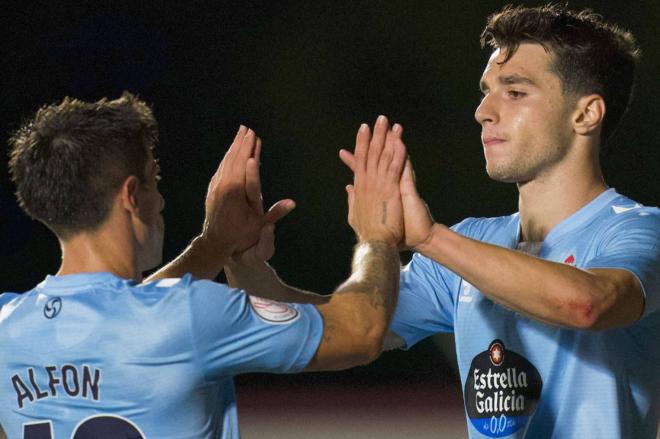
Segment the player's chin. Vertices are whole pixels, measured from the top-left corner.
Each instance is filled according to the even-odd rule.
[[[500,182],[507,183],[519,183],[521,180],[520,174],[519,176],[517,172],[502,166],[497,166],[491,163],[487,163],[486,168],[487,175],[493,180]]]

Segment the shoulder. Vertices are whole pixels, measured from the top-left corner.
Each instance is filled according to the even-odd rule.
[[[478,218],[472,217],[467,218],[451,227],[452,230],[467,237],[480,240],[488,240],[497,234],[508,233],[517,234],[519,221],[519,214],[515,213],[507,216],[493,217],[482,217]]]
[[[190,304],[197,302],[209,303],[218,302],[227,303],[233,298],[238,300],[244,295],[242,290],[232,288],[225,284],[203,279],[198,279],[189,274],[187,274],[180,278],[166,278],[143,284],[136,285],[137,292],[142,295],[157,298],[163,298],[171,295],[175,295],[179,297],[185,297]]]
[[[7,292],[9,293],[0,293],[0,307],[1,309],[4,305],[8,304],[18,297],[20,297],[20,295],[16,293],[11,293]]]
[[[660,238],[660,209],[652,206],[645,206],[621,195],[611,202],[599,215],[597,227],[604,233],[610,232],[617,233],[633,233],[641,231],[646,231]]]
[[[197,279],[189,273],[180,278],[165,278],[146,283],[139,284],[135,285],[136,291],[144,293],[156,293],[161,295],[171,291],[186,291],[204,294],[209,293],[228,292],[233,289],[227,285],[208,280],[201,279]]]
[[[133,299],[143,306],[163,315],[169,315],[173,318],[185,320],[187,318],[196,327],[202,327],[223,322],[228,323],[235,317],[244,313],[248,305],[247,295],[240,290],[232,288],[225,284],[219,283],[213,281],[196,279],[189,273],[180,278],[167,278],[133,286],[132,291]]]

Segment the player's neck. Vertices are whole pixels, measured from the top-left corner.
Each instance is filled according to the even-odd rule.
[[[521,241],[543,241],[549,232],[557,225],[583,207],[608,188],[603,178],[598,158],[596,157],[589,161],[567,160],[537,178],[523,184],[518,184],[519,192],[519,207],[521,226]]]
[[[81,233],[66,241],[60,241],[62,253],[62,263],[57,274],[62,275],[79,273],[108,272],[122,278],[129,279],[141,280],[141,273],[137,270],[136,257],[129,242],[124,242],[121,237],[103,227],[100,231],[89,233]]]

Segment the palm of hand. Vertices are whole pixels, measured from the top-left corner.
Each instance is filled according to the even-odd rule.
[[[218,242],[222,246],[230,248],[235,252],[244,250],[253,245],[257,241],[263,222],[263,214],[254,211],[247,203],[243,193],[239,190],[230,190],[222,194],[212,204],[207,212],[207,217],[205,223],[205,227],[214,237],[214,242]],[[215,224],[211,228],[210,224]]]

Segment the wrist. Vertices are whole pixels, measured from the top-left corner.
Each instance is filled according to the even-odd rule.
[[[191,247],[195,252],[203,256],[223,265],[226,265],[229,260],[231,260],[231,251],[225,248],[221,244],[220,246],[214,243],[203,234],[200,234],[192,240]]]
[[[447,229],[446,226],[434,222],[431,227],[426,237],[423,241],[418,244],[414,246],[413,250],[426,256],[427,256],[431,249],[438,245],[438,240],[443,231],[443,229]]]
[[[392,254],[392,259],[399,261],[399,250],[397,244],[389,240],[375,239],[368,240],[360,240],[355,246],[353,252],[353,268],[356,268],[355,263],[369,257],[370,255],[379,254],[385,259],[389,259],[388,255]]]
[[[388,241],[378,240],[359,241],[354,248],[352,262],[352,273],[351,277],[354,280],[363,278],[373,272],[371,264],[378,261],[378,270],[387,270],[387,266],[394,270],[394,265],[399,266],[400,262],[398,247],[394,244]]]
[[[374,243],[375,245],[379,245],[383,244],[390,247],[398,248],[399,243],[401,239],[397,240],[393,235],[389,234],[369,234],[371,235],[363,234],[357,234],[358,241],[357,245],[367,244]]]

